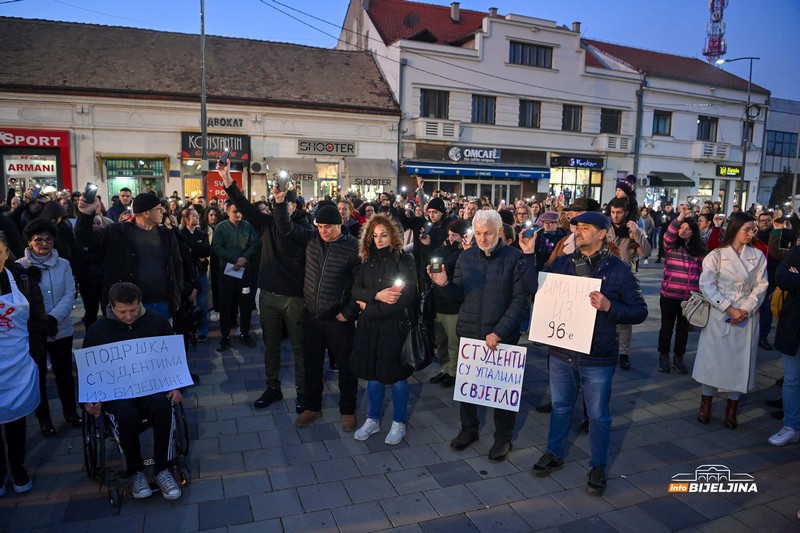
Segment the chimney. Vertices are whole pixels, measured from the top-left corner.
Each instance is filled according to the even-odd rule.
[[[460,21],[460,14],[459,12],[460,2],[452,2],[451,5],[451,20],[455,23],[459,23]]]
[[[576,21],[572,23],[572,31],[579,34],[581,33],[581,22],[577,21]]]
[[[494,18],[496,18],[498,13],[498,8],[494,7],[490,7],[492,8],[489,8],[489,17]]]

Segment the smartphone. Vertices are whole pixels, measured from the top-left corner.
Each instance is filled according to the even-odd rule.
[[[32,193],[32,197],[33,199],[37,199],[41,193],[42,189],[42,185],[37,184],[33,189]]]
[[[526,238],[533,237],[535,233],[541,229],[539,225],[533,225],[527,229],[522,232],[522,236]]]
[[[274,182],[275,186],[279,192],[284,192],[288,189],[289,177],[288,172],[284,170],[281,170],[278,175]]]
[[[401,293],[405,285],[405,282],[399,279],[394,282],[394,283],[390,288],[390,292],[399,293]]]
[[[90,204],[94,203],[97,195],[98,187],[89,181],[86,185],[83,195],[84,201],[85,203]]]
[[[432,257],[431,260],[430,265],[430,269],[432,273],[440,273],[442,270],[442,258],[436,257]]]
[[[428,222],[425,226],[421,236],[425,238],[429,237],[433,227],[433,223],[432,222]]]
[[[472,228],[468,228],[466,232],[461,237],[469,242],[474,244],[474,237],[473,230]]]
[[[736,325],[738,327],[742,328],[746,326],[749,319],[749,317],[748,317],[743,320],[743,321]],[[731,321],[731,317],[726,317],[725,321],[726,323],[730,323]]]
[[[230,156],[230,149],[226,148],[218,162],[220,166],[227,166]]]

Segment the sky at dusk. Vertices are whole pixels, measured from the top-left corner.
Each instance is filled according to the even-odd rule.
[[[560,25],[571,26],[572,21],[581,21],[583,37],[704,59],[702,55],[709,15],[708,0],[462,0],[461,8],[485,12],[491,7],[497,7],[500,14],[514,13],[555,21]],[[800,46],[800,0],[728,0],[724,15],[729,59],[745,56],[760,57],[753,65],[753,82],[771,90],[773,97],[800,100],[800,62],[797,58]],[[328,48],[334,48],[349,0],[205,0],[206,34],[288,42]],[[0,0],[0,15],[142,28],[189,33],[200,33],[200,0]],[[748,61],[739,61],[723,66],[730,72],[746,79],[748,74]],[[424,3],[449,5],[450,1],[430,0]],[[314,15],[314,19],[295,10]]]

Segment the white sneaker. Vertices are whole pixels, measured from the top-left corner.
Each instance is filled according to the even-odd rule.
[[[800,441],[800,432],[789,427],[783,427],[780,431],[772,436],[768,440],[769,444],[776,446],[783,446],[791,442],[795,442]]]
[[[648,265],[649,262],[648,259],[644,259],[644,265]]]
[[[167,468],[157,474],[156,479],[156,483],[165,499],[174,500],[179,499],[182,493],[172,474]]]
[[[391,445],[395,445],[401,442],[404,437],[406,433],[406,425],[403,423],[393,421],[391,428],[385,440],[385,443]]]
[[[354,434],[354,438],[359,441],[363,441],[367,440],[370,436],[380,431],[380,424],[378,420],[367,418],[364,424]]]
[[[130,478],[130,491],[134,498],[139,499],[150,497],[154,493],[143,471],[140,471]]]

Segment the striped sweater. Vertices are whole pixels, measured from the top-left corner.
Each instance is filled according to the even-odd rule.
[[[698,256],[692,256],[685,246],[677,244],[677,233],[682,223],[675,218],[669,225],[663,237],[665,256],[664,274],[660,294],[661,296],[680,300],[688,300],[691,295],[691,291],[699,291],[699,280],[702,269],[702,263],[705,254]]]

